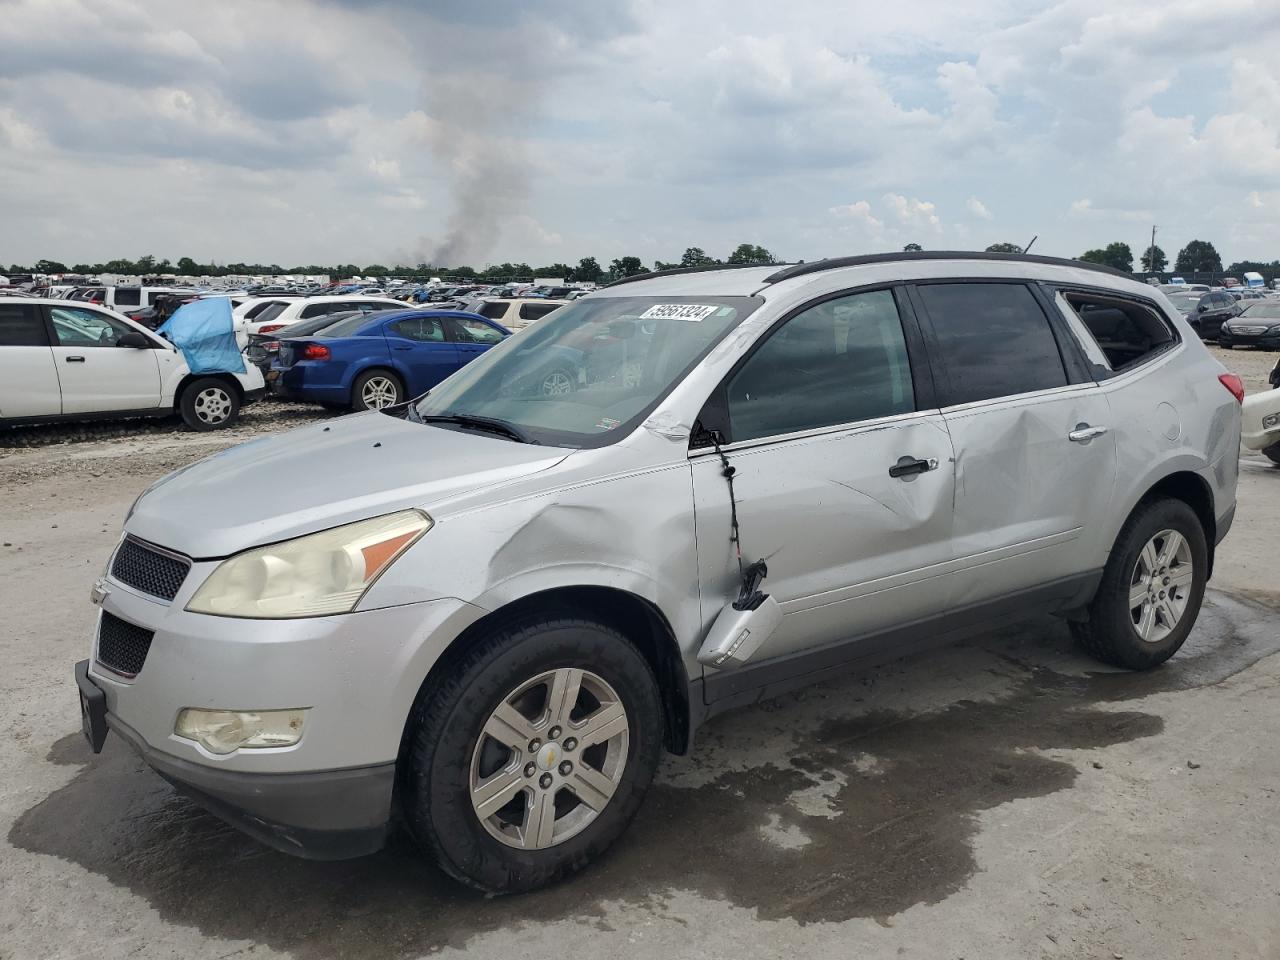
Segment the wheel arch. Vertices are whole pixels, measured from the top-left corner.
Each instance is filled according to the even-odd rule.
[[[1197,515],[1205,532],[1209,561],[1208,576],[1212,576],[1217,535],[1217,521],[1214,494],[1208,482],[1199,474],[1191,470],[1178,470],[1162,477],[1149,485],[1125,513],[1121,527],[1135,511],[1145,504],[1160,499],[1175,499],[1186,503]]]
[[[230,373],[223,372],[205,373],[197,373],[187,372],[179,381],[173,395],[173,406],[175,413],[181,413],[182,398],[190,385],[199,380],[210,379],[218,380],[230,386],[242,405],[244,400],[244,391],[243,386],[237,378]]]
[[[619,588],[595,585],[552,587],[517,598],[486,614],[464,628],[435,661],[421,684],[405,723],[400,752],[403,757],[410,725],[419,703],[437,677],[447,670],[479,638],[518,620],[533,616],[571,613],[591,618],[612,627],[632,641],[649,663],[658,683],[664,718],[663,742],[669,752],[683,756],[691,744],[691,713],[689,679],[670,623],[657,606],[639,595]]]

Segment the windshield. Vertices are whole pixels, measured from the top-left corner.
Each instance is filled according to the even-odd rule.
[[[1248,304],[1244,309],[1242,316],[1251,319],[1280,319],[1280,301],[1272,300],[1263,300]]]
[[[538,442],[561,446],[586,447],[605,445],[632,430],[711,348],[727,332],[764,302],[752,297],[599,297],[568,304],[497,346],[431,391],[416,407],[421,416],[480,416],[516,425]]]

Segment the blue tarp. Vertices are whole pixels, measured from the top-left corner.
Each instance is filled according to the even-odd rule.
[[[245,373],[246,369],[236,341],[230,300],[226,297],[212,297],[193,301],[179,307],[158,330],[182,352],[192,373],[214,373],[218,372]]]

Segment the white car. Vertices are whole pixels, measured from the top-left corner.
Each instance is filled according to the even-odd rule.
[[[475,302],[469,302],[463,307],[494,321],[513,331],[518,331],[564,305],[567,301],[538,298],[485,298]]]
[[[261,397],[265,391],[261,371],[246,362],[244,373],[193,374],[174,345],[126,317],[89,304],[52,299],[34,299],[0,296],[0,428],[26,423],[181,415],[190,428],[203,431],[226,427],[235,421],[242,406]]]
[[[250,334],[270,333],[296,322],[327,314],[354,311],[369,312],[391,308],[408,309],[413,306],[387,297],[356,295],[332,295],[301,298],[271,298],[273,304],[247,318],[246,332]]]
[[[1260,451],[1275,463],[1280,464],[1280,388],[1248,395],[1242,403],[1242,445],[1248,449]]]

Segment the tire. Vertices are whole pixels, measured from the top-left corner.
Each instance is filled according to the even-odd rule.
[[[382,409],[403,402],[405,389],[399,377],[390,371],[382,369],[374,369],[362,373],[353,384],[350,407],[355,411]]]
[[[489,893],[526,892],[552,884],[582,869],[611,846],[635,815],[654,775],[661,750],[663,723],[658,687],[648,663],[629,641],[610,626],[566,615],[529,618],[513,623],[477,643],[425,689],[410,721],[402,763],[402,793],[405,821],[418,844],[443,871],[464,884]],[[572,675],[581,676],[577,713],[551,713],[552,692]],[[483,817],[473,804],[472,787],[501,783]],[[505,705],[513,725],[502,726],[493,715]],[[516,741],[514,748],[486,732]],[[537,817],[537,810],[550,811],[550,819]],[[573,732],[579,731],[584,743],[575,743]],[[587,736],[602,740],[587,746]],[[550,823],[540,835],[538,823]]]
[[[565,396],[574,393],[577,387],[577,375],[568,369],[558,368],[547,373],[539,383],[538,393],[543,396]]]
[[[1263,449],[1261,453],[1277,465],[1280,465],[1280,441]]]
[[[1208,549],[1204,530],[1195,512],[1182,500],[1163,499],[1141,504],[1126,522],[1113,547],[1095,598],[1088,607],[1088,621],[1071,623],[1072,634],[1086,651],[1105,663],[1136,670],[1150,669],[1164,662],[1180,648],[1195,623],[1202,602],[1208,571]],[[1141,604],[1129,605],[1143,594],[1142,584],[1153,584],[1146,570],[1155,565],[1154,589],[1143,596]],[[1163,535],[1171,532],[1181,538],[1182,543]],[[1172,552],[1172,561],[1161,553]],[[1143,552],[1150,546],[1152,554]]]
[[[185,387],[179,400],[179,410],[184,421],[190,429],[202,432],[225,428],[231,425],[238,419],[241,403],[238,391],[221,379],[208,377],[194,380]]]

